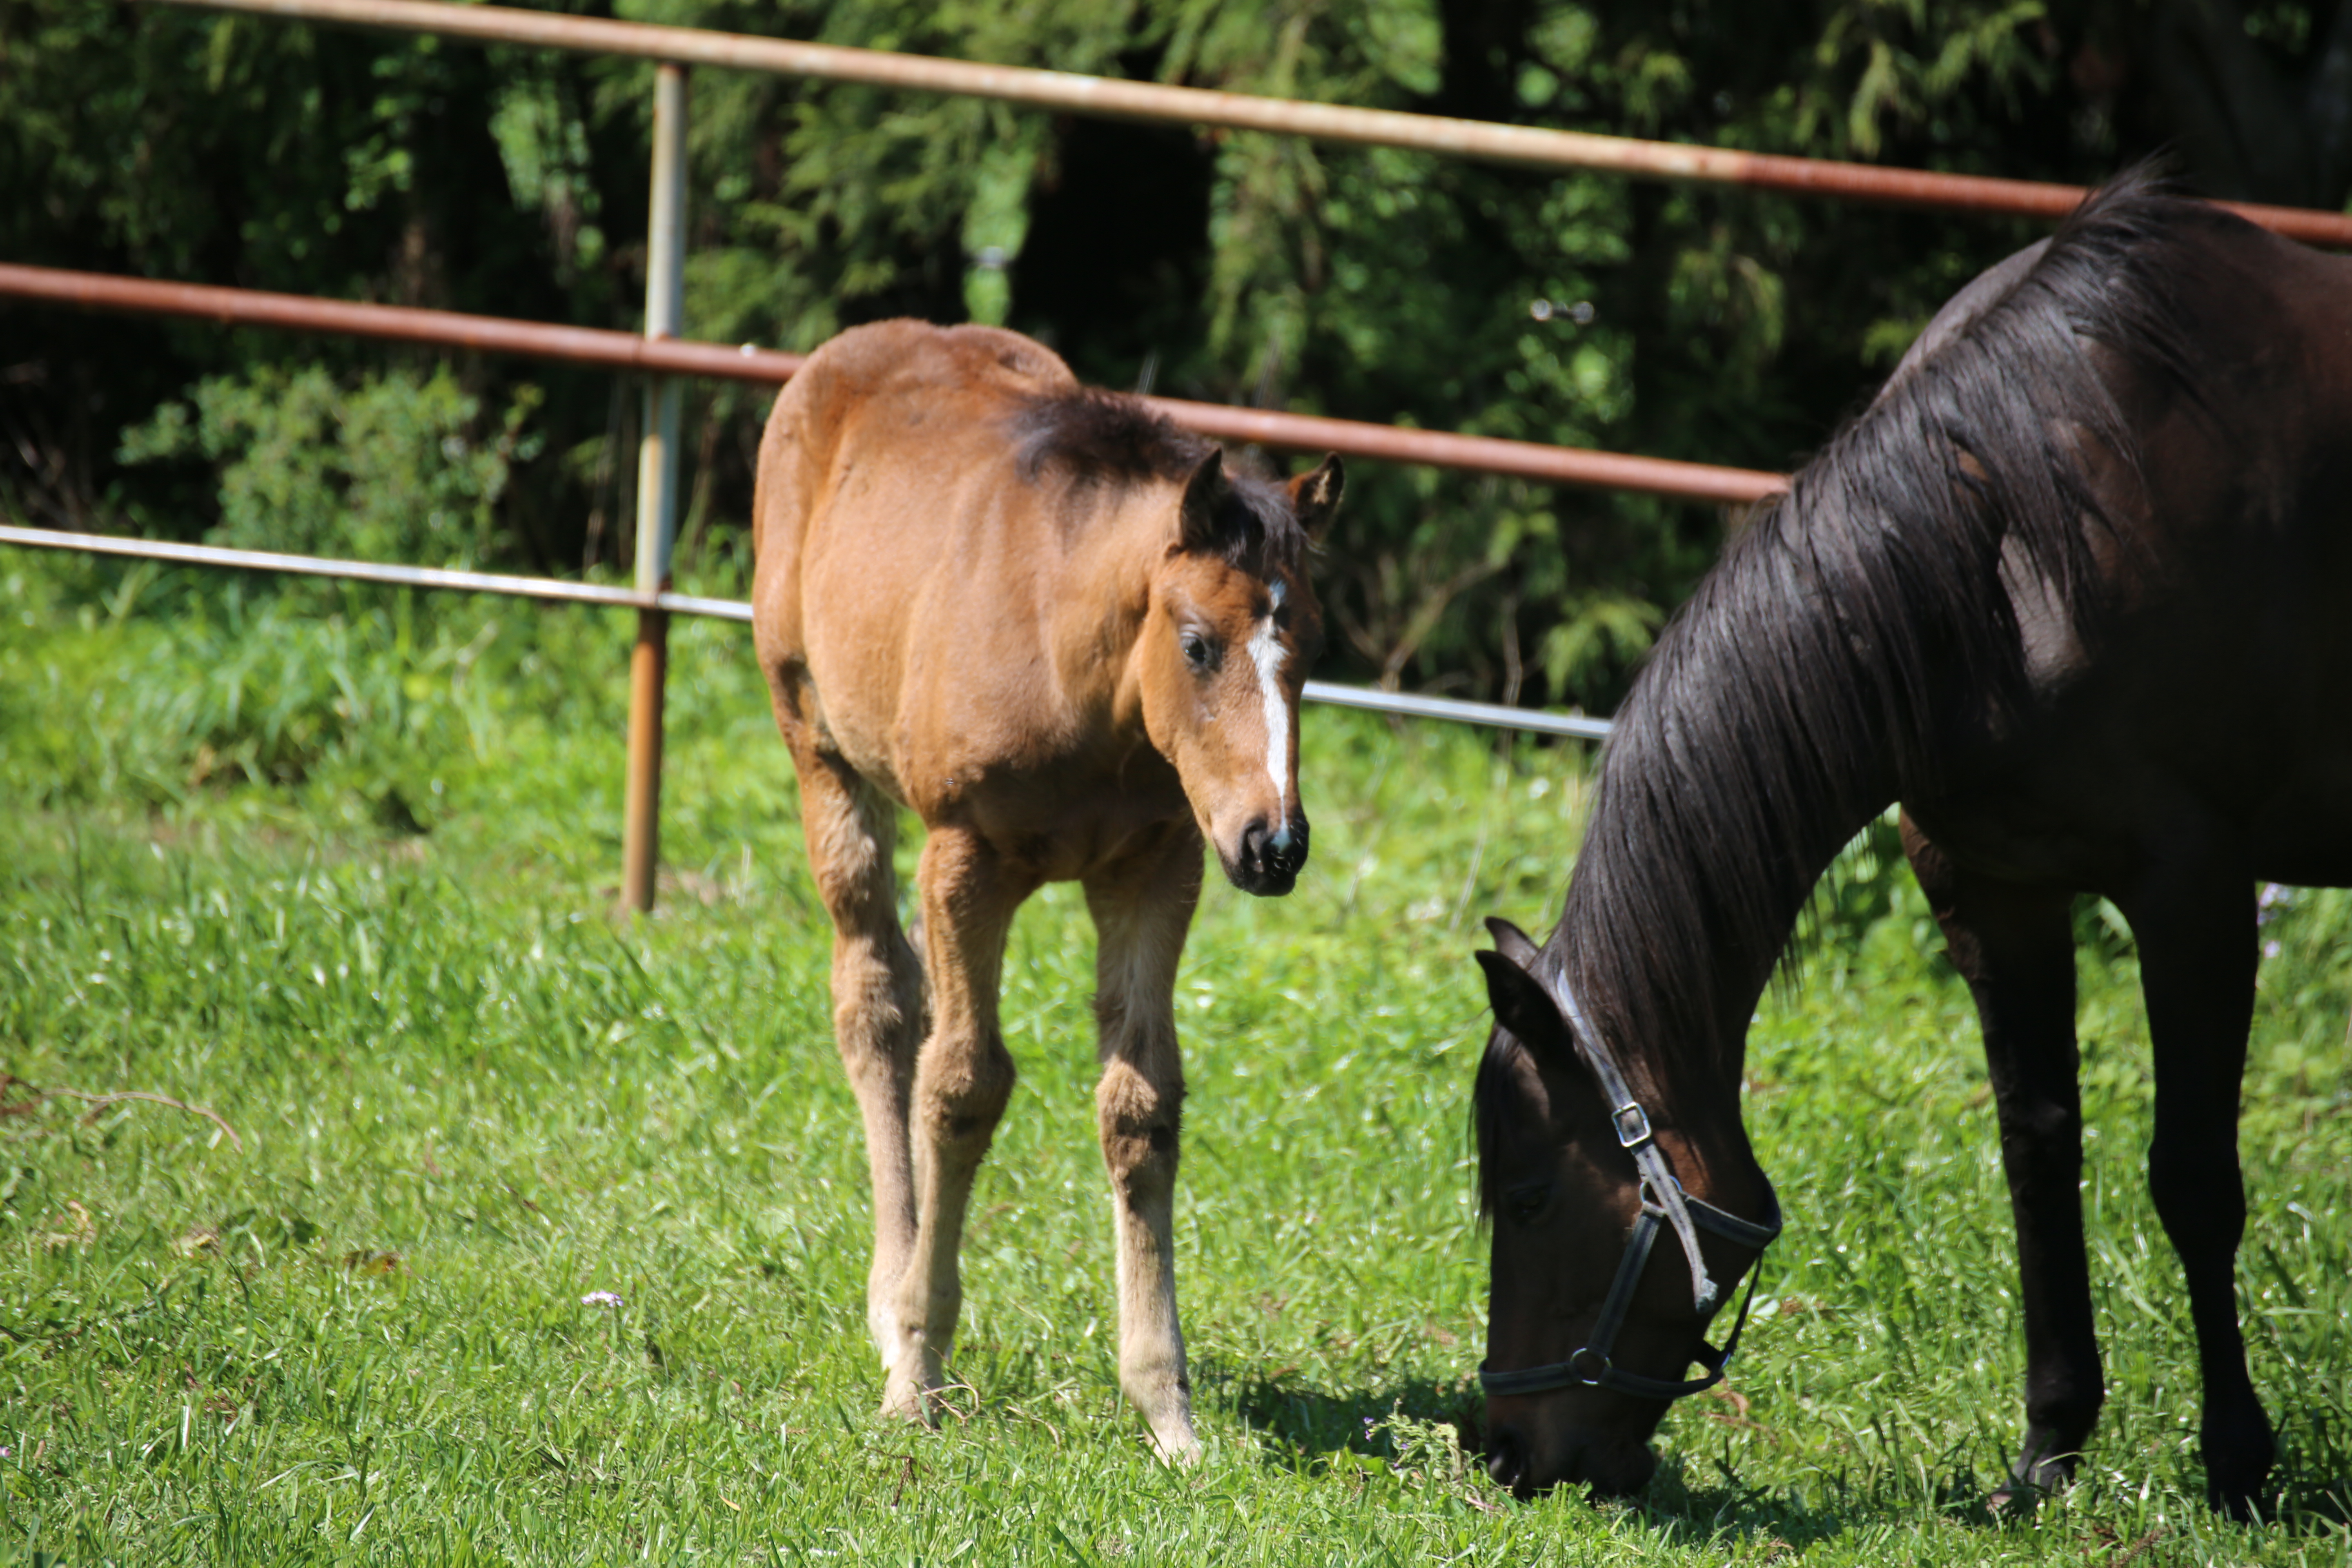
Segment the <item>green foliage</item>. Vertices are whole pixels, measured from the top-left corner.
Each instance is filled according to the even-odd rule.
[[[1194,397],[1780,469],[1813,449],[1958,285],[2039,232],[2032,226],[1486,166],[1239,133],[1118,125],[866,87],[702,69],[693,79],[688,331],[807,350],[848,324],[895,314],[1000,321],[1049,340],[1089,380]],[[1801,6],[1623,0],[1056,0],[1019,7],[916,0],[627,0],[624,17],[1530,125],[2029,178],[2096,181],[2139,153],[2175,143],[2210,192],[2341,203],[2352,180],[2352,145],[2326,86],[2352,52],[2352,26],[2261,0],[1811,0]],[[634,327],[643,287],[648,65],[85,0],[0,0],[0,188],[39,194],[0,212],[0,251],[16,258],[613,326]],[[1705,509],[1486,478],[1360,464],[1324,574],[1342,675],[1608,709],[1659,625],[1717,552],[1728,520]],[[23,340],[0,382],[0,506],[51,521],[189,534],[205,525],[223,477],[189,462],[123,462],[171,433],[164,406],[224,402],[224,386],[315,388],[314,363],[355,397],[383,374],[381,349],[181,326],[11,311]],[[631,509],[636,391],[598,375],[549,371],[531,423],[561,461],[512,459],[474,549],[539,571],[616,558]],[[697,547],[729,550],[745,518],[763,395],[721,386],[691,396],[688,493]],[[243,457],[256,504],[315,494],[330,469],[257,438]],[[456,382],[496,422],[523,395],[509,368],[469,363]]]
[[[191,389],[190,403],[166,403],[144,424],[125,431],[118,458],[128,464],[199,457],[219,471],[219,522],[210,535],[215,542],[244,549],[470,569],[493,552],[497,506],[515,463],[537,456],[538,441],[522,428],[540,395],[528,384],[517,390],[500,419],[485,431],[478,400],[464,393],[446,368],[426,378],[402,373],[366,378],[346,392],[320,367],[292,371],[265,365],[243,376],[209,378]]]

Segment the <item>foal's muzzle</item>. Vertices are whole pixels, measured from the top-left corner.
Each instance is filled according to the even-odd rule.
[[[1256,896],[1282,896],[1291,891],[1308,855],[1308,825],[1303,815],[1276,825],[1264,819],[1252,822],[1244,831],[1236,857],[1223,865],[1228,877],[1234,886]]]

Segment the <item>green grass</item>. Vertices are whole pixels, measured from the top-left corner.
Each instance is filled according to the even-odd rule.
[[[587,614],[333,592],[241,595],[215,584],[0,554],[0,1069],[12,1075],[0,1152],[0,1559],[30,1563],[1414,1563],[2352,1562],[2339,1506],[2352,1467],[2352,1226],[2343,1215],[2352,907],[2306,893],[2273,922],[2243,1131],[2252,1207],[2241,1284],[2256,1379],[2284,1435],[2286,1519],[2248,1531],[2207,1515],[2194,1448],[2198,1378],[2176,1268],[2145,1194],[2146,1047],[2130,951],[2085,914],[2086,1186],[2111,1396],[2083,1484],[2029,1520],[1993,1523],[1982,1510],[2020,1421],[2020,1349],[2005,1196],[1966,995],[1943,972],[1915,891],[1864,857],[1801,986],[1770,1002],[1750,1041],[1749,1125],[1790,1217],[1726,1399],[1694,1399],[1666,1420],[1659,1479],[1633,1503],[1509,1502],[1459,1457],[1452,1423],[1475,1412],[1486,1281],[1464,1128],[1484,997],[1468,952],[1483,912],[1548,922],[1571,856],[1582,798],[1580,753],[1314,710],[1304,726],[1317,861],[1288,900],[1207,898],[1181,985],[1191,1085],[1179,1217],[1180,1288],[1208,1458],[1185,1473],[1159,1468],[1116,1390],[1108,1203],[1091,1126],[1090,944],[1078,900],[1055,889],[1023,915],[1006,976],[1007,1039],[1024,1076],[975,1198],[958,1358],[966,1415],[931,1434],[881,1424],[861,1313],[867,1225],[857,1121],[829,1040],[824,929],[800,861],[790,773],[736,627],[679,629],[660,913],[614,921],[625,623]],[[202,1105],[236,1130],[153,1100],[35,1100],[24,1085]]]

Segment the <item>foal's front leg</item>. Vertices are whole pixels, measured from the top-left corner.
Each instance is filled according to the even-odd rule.
[[[1188,820],[1171,834],[1170,841],[1087,879],[1085,888],[1098,937],[1097,1011],[1102,1073],[1097,1091],[1099,1138],[1111,1183],[1119,1312],[1119,1363],[1121,1388],[1145,1417],[1161,1458],[1181,1463],[1198,1457],[1183,1342],[1176,1310],[1172,1212],[1184,1087],[1171,1002],[1175,973],[1201,885],[1203,850],[1198,833]]]
[[[937,1415],[932,1394],[946,1385],[945,1367],[961,1308],[960,1244],[973,1179],[1013,1088],[1016,1072],[999,1029],[999,990],[1006,935],[1014,913],[1035,882],[1011,871],[975,833],[944,825],[931,828],[918,869],[932,1026],[916,1061],[909,1120],[916,1225],[908,1260],[891,1297],[900,1339],[887,1380],[882,1413],[929,1421]]]

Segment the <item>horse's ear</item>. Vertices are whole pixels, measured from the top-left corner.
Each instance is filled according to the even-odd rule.
[[[1496,942],[1496,951],[1523,969],[1531,969],[1538,958],[1539,951],[1533,939],[1512,922],[1500,917],[1488,917],[1484,923]]]
[[[1223,470],[1222,451],[1213,447],[1188,477],[1181,503],[1178,548],[1185,552],[1222,552],[1221,518],[1230,489]]]
[[[1319,544],[1329,527],[1344,491],[1344,468],[1337,455],[1329,455],[1315,470],[1289,480],[1288,489],[1295,518],[1312,541]]]
[[[1497,1023],[1533,1052],[1538,1060],[1554,1065],[1576,1061],[1568,1028],[1549,992],[1530,972],[1504,951],[1481,950],[1475,954],[1486,975],[1491,1003]]]

